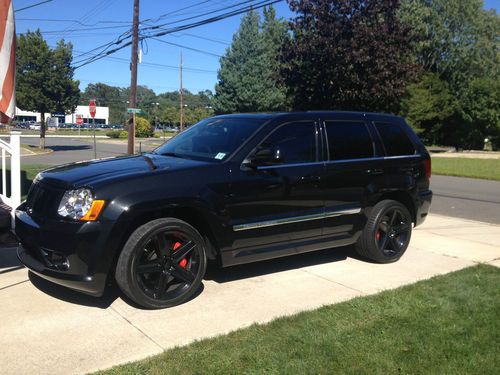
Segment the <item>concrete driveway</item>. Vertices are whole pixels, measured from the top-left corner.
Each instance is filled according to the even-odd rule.
[[[354,297],[375,293],[484,262],[500,266],[500,226],[431,214],[425,224],[414,231],[411,245],[404,257],[397,264],[379,265],[358,259],[350,247],[306,254],[222,270],[210,269],[200,294],[188,303],[174,308],[158,311],[141,310],[132,306],[122,298],[116,289],[110,289],[102,299],[96,299],[61,288],[38,278],[19,266],[13,249],[0,250],[0,367],[2,374],[18,374],[22,373],[55,374],[83,373],[150,356],[177,345],[186,344],[196,339],[222,334],[258,322],[267,322],[277,317],[347,300]]]

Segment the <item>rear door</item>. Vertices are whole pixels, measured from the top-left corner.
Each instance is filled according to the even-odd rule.
[[[384,173],[375,157],[377,148],[374,142],[372,132],[362,115],[331,114],[322,117],[322,125],[326,141],[326,159],[324,175],[321,182],[322,196],[325,203],[324,235],[328,236],[335,235],[351,236],[364,224],[365,219],[362,210],[365,206],[372,191],[372,186]]]
[[[420,170],[419,165],[421,156],[417,151],[417,147],[406,132],[400,118],[394,117],[371,117],[371,125],[374,130],[379,136],[381,146],[383,149],[381,154],[384,156],[379,163],[380,167],[383,171],[385,185],[384,183],[379,186],[380,191],[386,191],[396,189],[402,191],[409,191],[416,188],[416,180],[419,176]]]

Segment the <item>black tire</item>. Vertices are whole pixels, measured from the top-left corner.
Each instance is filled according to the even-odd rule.
[[[115,274],[115,278],[119,287],[132,301],[145,308],[156,309],[171,307],[185,302],[191,298],[199,289],[207,267],[205,243],[202,237],[196,229],[184,221],[173,218],[163,218],[148,222],[135,230],[126,243],[118,259]]]
[[[384,200],[377,203],[372,209],[370,215],[363,231],[356,244],[356,250],[362,256],[379,263],[391,263],[399,260],[406,250],[410,241],[412,229],[412,218],[409,211],[404,205],[397,201],[391,200]]]

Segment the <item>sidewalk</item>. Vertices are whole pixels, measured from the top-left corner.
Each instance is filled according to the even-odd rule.
[[[0,368],[3,374],[33,373],[42,374],[62,374],[85,373],[150,356],[177,345],[183,345],[197,339],[221,334],[259,322],[267,322],[277,317],[303,311],[396,287],[484,262],[500,266],[500,225],[496,225],[430,214],[425,224],[414,230],[410,248],[399,262],[388,265],[379,265],[357,259],[352,248],[336,249],[219,270],[209,270],[202,293],[186,304],[166,310],[150,311],[135,308],[120,298],[117,290],[111,290],[100,300],[61,288],[28,274],[26,269],[20,268],[13,249],[0,251],[0,328]]]

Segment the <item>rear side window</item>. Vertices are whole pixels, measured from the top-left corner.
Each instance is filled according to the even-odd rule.
[[[394,123],[376,122],[374,124],[380,135],[382,139],[386,152],[387,156],[392,156],[411,155],[415,154],[415,148],[410,140],[407,135],[399,125]]]
[[[328,137],[330,160],[356,159],[363,158],[369,158],[374,156],[372,140],[366,126],[363,122],[349,121],[328,121],[325,123]]]

